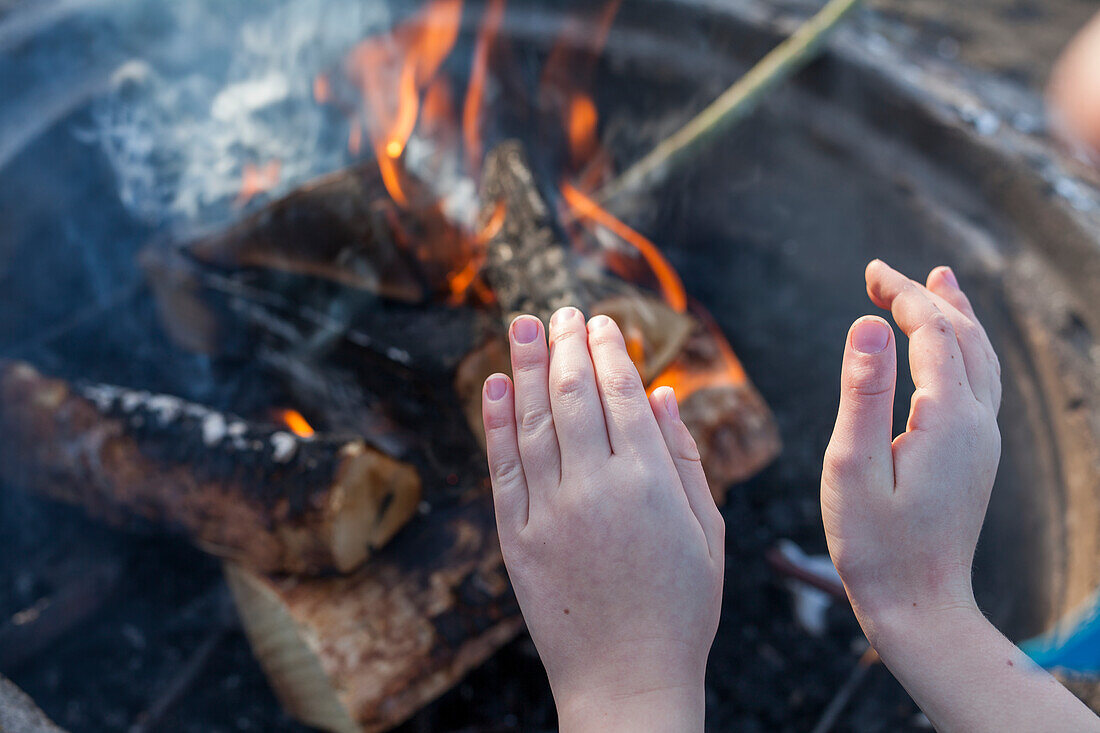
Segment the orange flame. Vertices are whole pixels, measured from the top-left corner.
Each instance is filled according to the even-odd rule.
[[[501,26],[505,7],[505,0],[490,0],[484,21],[479,29],[474,54],[469,83],[463,109],[463,136],[469,169],[472,173],[478,169],[482,158],[481,115],[490,51]]]
[[[708,359],[700,359],[699,353],[694,353],[691,357],[681,356],[676,359],[647,386],[650,393],[662,386],[669,386],[673,388],[681,402],[697,391],[708,388],[746,385],[748,379],[746,371],[718,326],[706,312],[693,308],[693,311],[705,325],[710,333],[711,341],[717,352]]]
[[[303,438],[309,438],[315,436],[315,431],[306,419],[298,411],[291,409],[286,409],[278,412],[278,418],[296,435]]]
[[[563,34],[552,50],[543,72],[540,92],[545,95],[543,101],[556,109],[565,130],[573,170],[579,170],[583,165],[593,163],[600,150],[597,134],[598,116],[597,108],[591,95],[585,91],[591,84],[595,62],[607,39],[614,19],[622,0],[610,0],[603,8],[598,18],[593,23],[581,25],[577,22],[571,30]],[[584,49],[568,42],[577,36],[587,37],[588,43]],[[590,174],[585,176],[586,187],[594,176]]]
[[[561,188],[564,199],[579,219],[594,222],[606,228],[637,249],[656,278],[662,294],[669,306],[678,312],[685,312],[687,305],[686,291],[679,276],[652,242],[619,220],[568,182],[563,182]]]
[[[492,292],[478,283],[477,276],[485,262],[488,242],[499,233],[505,220],[506,208],[502,201],[497,203],[489,219],[473,240],[473,250],[470,257],[462,268],[447,275],[447,279],[450,292],[449,303],[456,304],[463,302],[471,288],[476,289],[482,302],[493,302]]]
[[[257,195],[272,188],[279,183],[281,172],[281,161],[275,159],[270,161],[261,167],[249,162],[243,165],[241,186],[237,197],[234,202],[234,206],[241,208]]]
[[[373,145],[387,190],[395,202],[406,207],[408,202],[402,183],[402,170],[398,162],[415,127],[420,110],[420,94],[428,88],[457,39],[462,11],[462,0],[432,0],[421,12],[395,29],[391,34],[362,41],[349,54],[345,62],[349,78],[358,85],[368,107],[364,123]],[[354,152],[359,148],[357,126],[353,125],[348,147]]]

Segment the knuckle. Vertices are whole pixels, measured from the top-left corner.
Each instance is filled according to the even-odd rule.
[[[634,397],[640,394],[642,388],[639,376],[636,371],[620,368],[609,370],[603,375],[602,382],[605,393],[612,397]]]
[[[893,373],[888,369],[880,368],[879,364],[870,360],[857,360],[844,371],[844,387],[852,395],[863,398],[883,396],[889,393],[894,387],[895,378]]]
[[[548,429],[553,423],[553,416],[552,412],[548,406],[541,405],[528,408],[522,413],[520,427],[523,433],[528,434],[534,434]]]
[[[514,364],[513,369],[517,376],[537,373],[546,369],[546,360],[544,354],[528,353],[525,352],[513,354]]]
[[[685,427],[681,433],[681,437],[677,443],[676,448],[677,457],[681,460],[692,462],[701,463],[701,454],[697,443],[695,439]]]
[[[822,479],[826,484],[838,490],[842,490],[847,486],[862,480],[866,464],[870,463],[867,457],[846,448],[839,448],[831,444],[826,451],[823,464]]]
[[[560,397],[577,397],[582,396],[587,392],[588,386],[588,380],[587,375],[584,371],[576,369],[566,369],[557,373],[551,381],[554,390]]]
[[[955,330],[953,325],[949,318],[941,311],[937,308],[934,312],[930,313],[924,323],[928,328],[939,333],[955,335]]]
[[[512,418],[509,412],[500,412],[487,409],[483,411],[483,417],[485,428],[487,433],[497,433],[508,430],[512,425]]]
[[[500,488],[511,486],[522,481],[524,476],[522,464],[518,458],[512,457],[500,458],[494,461],[492,472],[494,485],[499,489]]]

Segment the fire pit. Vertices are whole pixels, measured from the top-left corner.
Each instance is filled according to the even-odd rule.
[[[663,317],[655,333],[674,332],[681,311],[654,261],[623,245],[641,231],[665,253],[689,294],[713,316],[774,413],[786,448],[776,464],[728,493],[729,572],[723,623],[712,659],[708,704],[716,728],[800,730],[810,727],[856,661],[849,648],[860,633],[843,609],[835,609],[825,635],[814,639],[794,624],[786,591],[762,558],[780,537],[823,549],[816,497],[820,458],[832,423],[842,333],[863,312],[862,265],[877,255],[914,274],[948,262],[964,278],[1005,365],[1004,458],[975,572],[982,606],[1015,639],[1047,630],[1087,601],[1100,581],[1099,404],[1096,331],[1100,326],[1100,197],[1069,173],[1032,124],[1034,99],[963,75],[949,84],[867,22],[838,39],[832,54],[724,139],[654,188],[617,203],[618,224],[586,229],[579,241],[627,260],[606,266]],[[418,649],[391,632],[374,652],[410,670],[390,679],[372,726],[401,720],[494,650],[518,628],[485,520],[480,452],[457,404],[432,456],[411,457],[416,411],[340,414],[294,370],[277,304],[240,294],[245,286],[284,293],[284,274],[330,275],[262,232],[271,215],[315,216],[350,179],[337,177],[275,201],[314,174],[337,169],[345,143],[362,152],[376,195],[398,204],[377,214],[384,228],[418,181],[414,171],[387,169],[385,160],[433,151],[391,150],[343,94],[339,66],[320,60],[309,77],[311,109],[325,110],[324,135],[274,162],[226,147],[235,187],[194,199],[194,167],[152,187],[138,172],[163,173],[122,135],[148,132],[148,119],[125,127],[118,111],[180,109],[159,98],[150,107],[150,72],[122,59],[108,85],[96,87],[10,155],[0,174],[2,295],[7,312],[26,314],[5,324],[2,355],[28,362],[107,411],[87,420],[116,419],[127,400],[139,402],[145,441],[166,407],[148,395],[171,394],[191,404],[195,445],[162,439],[153,464],[224,485],[231,474],[242,499],[166,515],[188,535],[253,569],[231,571],[235,589],[276,615],[286,607],[297,624],[318,624],[301,601],[324,583],[323,601],[359,576],[311,581],[305,591],[281,575],[351,570],[371,552],[364,571],[390,589],[451,575],[441,647]],[[154,530],[138,536],[108,533],[71,510],[4,489],[1,541],[11,562],[0,576],[4,612],[0,664],[59,723],[74,730],[123,727],[296,729],[267,687],[230,610],[217,563]],[[458,91],[490,69],[509,69],[474,112],[451,100],[451,114],[479,115],[479,138],[454,147],[500,161],[505,137],[521,139],[520,180],[529,174],[553,219],[548,230],[563,244],[583,210],[584,178],[626,166],[720,91],[774,42],[784,22],[745,2],[731,10],[672,0],[620,7],[599,57],[601,19],[581,7],[551,11],[517,1],[499,16],[498,44],[484,51],[498,3],[462,7],[455,46],[436,62]],[[372,534],[343,546],[277,538],[242,559],[256,544],[207,530],[216,519],[274,481],[268,468],[236,470],[241,453],[214,459],[203,439],[229,435],[222,413],[247,416],[240,440],[272,445],[276,431],[320,464],[336,455],[398,487],[367,502]],[[408,723],[411,730],[491,726],[552,728],[552,704],[535,654],[521,638]],[[482,283],[451,250],[424,255],[450,291],[441,301],[473,302],[507,292],[490,267],[498,231],[538,231],[498,216],[494,201],[460,186],[462,175],[429,162],[429,185],[450,190],[439,211],[467,211],[465,225],[490,265]],[[403,351],[428,360],[453,383],[472,343],[457,338],[474,326],[441,307],[427,336],[421,312],[391,306],[372,311]],[[884,673],[851,708],[851,730],[902,729],[917,711]],[[0,409],[8,442],[24,461],[35,424],[11,421],[12,408],[38,382],[11,381]],[[166,519],[154,496],[142,494],[127,505],[93,512],[131,524]],[[434,390],[419,361],[399,369],[391,361],[366,362],[389,373],[395,389]],[[242,81],[236,90],[272,119],[295,119],[294,95],[273,103]],[[89,505],[88,494],[110,486],[73,487],[61,460],[49,494]],[[421,125],[447,106],[424,75]],[[391,302],[423,280],[387,276],[380,280]],[[355,38],[342,45],[344,59],[391,53]],[[35,43],[2,25],[0,40],[33,57]],[[295,694],[269,655],[264,661],[285,705]],[[38,33],[71,33],[78,19],[62,18]],[[311,332],[325,355],[339,352],[315,323]],[[435,140],[465,129],[443,114]],[[567,81],[546,85],[557,53]],[[243,517],[237,527],[272,527],[268,518]],[[688,328],[717,339],[702,314]],[[352,89],[370,90],[371,79],[351,73]],[[500,309],[551,307],[551,297]],[[310,291],[308,306],[333,302],[325,292]],[[235,119],[228,97],[215,96],[226,119]],[[652,380],[669,370],[674,354],[653,367]],[[539,82],[565,98],[538,99]],[[364,273],[344,260],[342,278]],[[283,362],[246,358],[265,350]],[[392,26],[416,20],[395,10]],[[265,657],[253,618],[248,631]],[[559,185],[564,170],[579,188]],[[592,304],[608,300],[596,284]],[[296,442],[315,427],[325,435]],[[342,210],[321,221],[347,221]],[[104,383],[130,390],[104,394]]]

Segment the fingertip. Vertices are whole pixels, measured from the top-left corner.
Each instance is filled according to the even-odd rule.
[[[849,332],[849,343],[854,350],[861,354],[871,356],[885,352],[892,339],[892,329],[884,319],[877,316],[869,315],[861,318],[854,322]]]
[[[509,392],[511,388],[511,381],[507,375],[500,373],[495,373],[486,379],[483,387],[483,391],[486,402],[490,405],[496,405],[502,403]]]
[[[567,326],[575,319],[579,319],[583,322],[584,317],[582,312],[577,308],[573,306],[565,306],[555,311],[550,320],[550,331],[551,335]]]
[[[661,386],[654,389],[649,395],[649,399],[655,416],[659,422],[665,422],[671,419],[675,420],[679,420],[679,412],[678,403],[673,388],[669,386]]]
[[[926,281],[926,287],[931,291],[935,292],[945,286],[953,290],[961,290],[958,281],[952,269],[948,266],[938,266],[930,272]]]
[[[509,328],[509,334],[510,338],[514,344],[522,345],[526,345],[534,342],[542,332],[543,328],[541,320],[532,315],[524,314],[514,318]]]
[[[866,265],[865,272],[866,291],[869,298],[879,307],[888,308],[889,304],[887,300],[882,293],[882,281],[884,276],[893,270],[885,262],[879,259],[874,259]]]

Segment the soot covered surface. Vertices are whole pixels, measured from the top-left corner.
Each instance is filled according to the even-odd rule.
[[[803,731],[811,727],[855,664],[860,631],[846,608],[833,608],[825,636],[814,639],[794,623],[789,593],[763,560],[765,551],[783,537],[814,553],[825,551],[816,497],[820,460],[835,414],[839,358],[850,321],[873,309],[863,294],[862,267],[875,255],[919,276],[937,264],[951,264],[976,291],[979,314],[988,317],[995,346],[1012,335],[996,283],[983,279],[944,229],[927,216],[928,193],[997,232],[996,219],[960,187],[859,124],[858,116],[832,110],[808,120],[804,106],[817,101],[788,89],[688,173],[666,183],[654,196],[656,215],[638,225],[666,249],[692,295],[714,313],[779,419],[786,448],[777,464],[731,493],[727,508],[727,572],[723,619],[708,670],[708,723],[714,730]],[[159,335],[148,296],[141,289],[131,256],[149,234],[117,205],[103,161],[70,134],[79,113],[9,165],[0,184],[0,212],[13,226],[3,284],[4,311],[34,316],[9,319],[2,336],[6,352],[33,358],[45,368],[67,369],[66,350],[98,348],[116,357],[97,361],[88,376],[158,389],[201,384],[189,397],[217,404],[250,382],[219,382],[209,362],[179,353]],[[222,581],[217,563],[174,541],[120,535],[103,530],[74,512],[6,491],[0,492],[0,553],[11,560],[0,567],[0,619],[30,605],[52,589],[33,569],[73,554],[120,566],[119,583],[92,619],[15,669],[4,669],[60,724],[76,732],[125,728],[149,707],[218,624]],[[403,727],[403,731],[553,729],[553,704],[531,641],[522,637]],[[167,731],[302,730],[281,712],[240,632],[230,624],[198,679],[158,727]],[[916,707],[883,668],[874,668],[836,731],[912,730]],[[624,86],[640,93],[600,100],[600,108],[650,114],[693,99],[679,79],[637,77]],[[96,239],[116,241],[113,287],[100,290],[83,269],[65,281],[66,266]],[[35,332],[72,312],[58,304],[75,291],[107,309],[44,350]],[[991,555],[1036,552],[1038,548],[1007,548],[995,537],[984,542],[977,572],[989,598],[1028,567],[986,561]],[[1017,498],[1016,484],[1031,475],[1026,452],[1007,450],[996,496]],[[63,217],[50,215],[66,203],[52,194],[78,168],[89,182]],[[1029,612],[1008,606],[991,610],[1012,630],[1031,632]],[[1012,374],[1006,372],[1005,416],[1021,410]],[[136,289],[122,307],[108,302],[120,282]],[[1043,518],[1037,507],[1013,520],[1022,531]],[[900,425],[910,396],[903,386],[896,405]],[[603,68],[604,81],[622,81],[621,71]],[[109,321],[111,335],[96,342]]]

